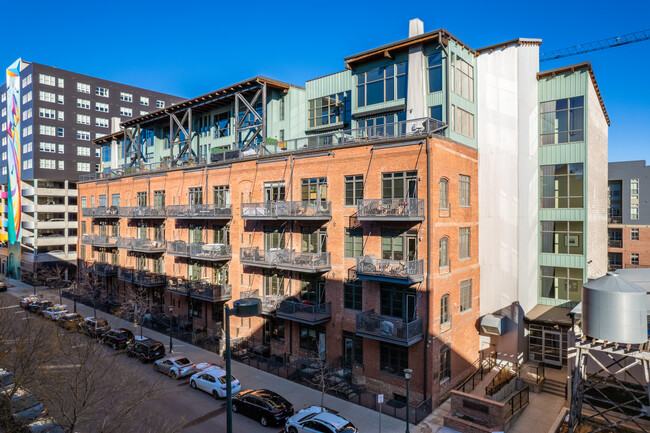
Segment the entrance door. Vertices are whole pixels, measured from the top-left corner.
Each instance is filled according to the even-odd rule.
[[[543,362],[550,365],[562,366],[562,333],[556,331],[543,330]]]

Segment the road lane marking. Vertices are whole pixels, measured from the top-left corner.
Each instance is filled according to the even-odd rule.
[[[17,308],[21,306],[19,305],[12,305],[8,306],[0,307],[0,309],[2,309]]]

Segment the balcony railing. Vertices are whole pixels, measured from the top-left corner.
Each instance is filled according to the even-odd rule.
[[[94,235],[87,234],[83,234],[81,238],[81,243],[84,245],[92,246],[93,236]]]
[[[181,294],[191,296],[192,298],[204,300],[210,302],[215,302],[228,300],[232,298],[232,286],[229,284],[218,284],[202,281],[192,281],[180,278],[169,278],[167,281],[167,290]]]
[[[95,262],[92,267],[92,272],[98,275],[103,276],[112,276],[117,274],[117,267],[111,264]]]
[[[82,217],[105,218],[119,218],[118,207],[113,206],[109,207],[103,206],[93,208],[82,208]]]
[[[407,261],[405,260],[398,260],[378,259],[371,255],[367,255],[362,257],[357,257],[356,262],[356,273],[359,278],[364,279],[370,279],[389,282],[408,284],[422,281],[424,278],[424,259]]]
[[[185,284],[185,280],[178,278],[167,278],[166,289],[169,291],[177,293],[184,295],[189,295],[189,285]]]
[[[621,224],[622,222],[622,216],[618,215],[618,216],[609,215],[608,218],[608,223],[611,224]]]
[[[183,241],[174,241],[167,243],[167,253],[171,255],[189,257],[199,260],[217,261],[224,260],[230,260],[232,255],[232,246],[227,244],[222,244],[218,243],[210,244],[197,243],[189,244]]]
[[[289,301],[282,301],[276,312],[277,317],[286,319],[301,323],[314,325],[324,323],[331,320],[332,311],[331,310],[331,302],[328,302],[320,304],[313,304],[305,302]]]
[[[232,219],[232,206],[229,204],[198,204],[196,205],[171,205],[166,207],[167,217],[181,219]]]
[[[118,240],[118,248],[127,250],[150,253],[160,253],[165,252],[165,242],[157,241],[149,239],[127,238],[120,237]]]
[[[157,218],[155,219],[165,218],[166,216],[165,208],[156,207],[148,206],[137,206],[133,207],[119,207],[118,213],[120,217],[131,218]]]
[[[397,319],[379,316],[372,310],[356,313],[356,333],[362,336],[403,346],[410,346],[423,339],[423,318],[418,318],[411,322],[407,322]]]
[[[327,220],[331,219],[332,213],[332,206],[330,201],[282,201],[280,202],[243,203],[241,210],[241,218],[246,219],[269,220],[275,219],[285,220]]]
[[[361,199],[357,200],[357,218],[360,220],[408,221],[424,221],[424,199],[410,198],[400,198],[398,199]]]
[[[118,280],[119,280],[143,286],[156,286],[165,285],[165,276],[161,274],[157,274],[142,270],[136,270],[125,268],[118,268],[117,274]]]
[[[270,314],[276,311],[282,301],[286,299],[286,296],[282,295],[260,295],[259,291],[250,289],[245,291],[240,292],[240,299],[247,298],[256,298],[261,300],[262,310],[262,314]]]
[[[620,239],[609,239],[608,242],[608,246],[611,248],[622,248],[623,246],[623,241]]]
[[[268,268],[274,268],[299,271],[300,272],[313,273],[328,272],[331,268],[331,253],[327,252],[318,253],[298,252],[286,249],[281,249],[261,250],[255,247],[240,248],[240,262],[247,265],[258,266]]]
[[[82,244],[87,245],[98,247],[113,248],[118,246],[118,237],[110,236],[106,235],[90,234],[83,234],[82,237]]]

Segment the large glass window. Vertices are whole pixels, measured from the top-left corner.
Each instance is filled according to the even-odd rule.
[[[193,188],[189,188],[189,204],[192,205],[203,204],[203,188],[201,187],[191,187]]]
[[[265,231],[265,251],[273,248],[277,248],[284,249],[285,247],[285,235],[284,231],[276,228],[266,228]]]
[[[471,310],[472,306],[472,279],[461,281],[460,286],[460,312],[462,313],[466,311]]]
[[[580,302],[581,298],[581,289],[583,282],[583,270],[579,268],[570,268],[541,266],[541,297],[546,298],[575,302]]]
[[[443,346],[440,350],[440,383],[445,382],[451,378],[451,350],[447,345],[443,345]]]
[[[567,164],[547,165],[541,166],[541,208],[583,208],[583,188],[584,176],[582,163],[575,163],[573,164]]]
[[[541,253],[566,254],[583,254],[583,221],[541,221]]]
[[[471,245],[470,234],[470,227],[464,228],[459,228],[459,260],[470,258],[470,249]]]
[[[148,206],[147,193],[146,191],[142,192],[137,192],[137,206],[140,207],[144,207]]]
[[[362,229],[347,229],[346,227],[344,237],[344,250],[345,258],[353,258],[358,257],[363,255],[363,233]]]
[[[363,175],[352,175],[350,176],[345,176],[345,206],[356,206],[358,199],[363,199]]]
[[[230,135],[230,120],[231,116],[229,111],[224,113],[217,114],[212,118],[214,119],[215,133],[215,138],[224,137]]]
[[[348,91],[309,100],[309,128],[315,128],[327,125],[339,123],[347,123],[350,119],[350,99]]]
[[[450,294],[446,294],[441,297],[440,310],[440,321],[441,327],[449,324],[450,320],[450,310],[449,312]]]
[[[360,311],[362,310],[363,303],[362,292],[362,284],[361,280],[350,280],[344,282],[344,308],[349,309]]]
[[[439,268],[443,269],[449,267],[449,258],[448,249],[449,239],[446,237],[442,237],[439,242]]]
[[[163,190],[157,190],[159,191],[154,191],[154,207],[158,209],[164,209],[165,207],[165,191]]]
[[[471,102],[474,102],[474,80],[473,67],[467,62],[455,54],[452,54],[452,61],[451,70],[453,83],[452,87],[452,91]]]
[[[417,257],[417,230],[411,230],[404,232],[396,230],[383,230],[381,235],[382,259],[395,260],[415,260]]]
[[[264,193],[265,202],[276,202],[285,200],[285,181],[279,182],[265,182],[264,187],[265,195]]]
[[[470,176],[464,175],[459,175],[459,205],[463,207],[470,207],[470,180],[471,180]]]
[[[408,368],[408,348],[387,343],[381,342],[380,345],[380,370],[383,372],[396,375],[403,377],[404,369]]]
[[[403,320],[407,322],[411,322],[416,319],[415,303],[416,295],[414,291],[388,285],[382,285],[380,289],[380,311],[382,316],[395,317]]]
[[[363,73],[357,74],[357,106],[361,107],[394,100],[406,97],[407,89],[407,62],[400,63],[379,68]]]
[[[343,359],[345,367],[351,367],[352,363],[363,365],[363,338],[356,335],[350,332],[343,331],[344,351]]]
[[[325,336],[325,332],[322,326],[315,326],[300,324],[300,348],[311,352],[322,353],[324,354],[326,348],[318,346],[324,345]]]
[[[269,296],[284,296],[284,276],[282,273],[278,273],[270,271],[265,271],[264,274],[263,286],[264,290],[264,295]]]
[[[453,131],[470,138],[474,138],[474,115],[454,105],[451,106],[452,111],[451,120],[452,131]]]
[[[219,205],[228,205],[230,200],[229,189],[228,184],[223,186],[214,186],[213,191],[213,203]]]
[[[314,203],[327,200],[327,178],[312,178],[310,179],[302,179],[301,186],[301,200],[311,202],[309,203]]]
[[[410,172],[382,173],[382,198],[386,199],[399,198],[417,198],[417,173],[415,170]]]
[[[544,145],[574,142],[580,142],[584,140],[584,96],[562,99],[552,101],[542,102],[540,107],[541,125],[541,144]]]
[[[327,234],[325,229],[318,229],[311,227],[304,227],[302,230],[302,239],[301,246],[302,252],[317,253],[326,252],[326,246]]]
[[[428,65],[428,76],[429,92],[435,92],[442,91],[442,53],[436,53],[427,57]]]
[[[365,119],[357,121],[358,132],[359,136],[376,137],[390,137],[402,135],[405,135],[406,131],[406,125],[404,121],[406,120],[406,112],[399,112],[399,113]],[[365,128],[365,130],[359,130]]]

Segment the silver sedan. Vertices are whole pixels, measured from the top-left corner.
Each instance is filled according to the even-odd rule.
[[[173,356],[157,360],[156,360],[153,366],[155,371],[165,373],[173,379],[175,379],[191,375],[198,371],[196,364],[192,363],[189,359],[183,356]]]

